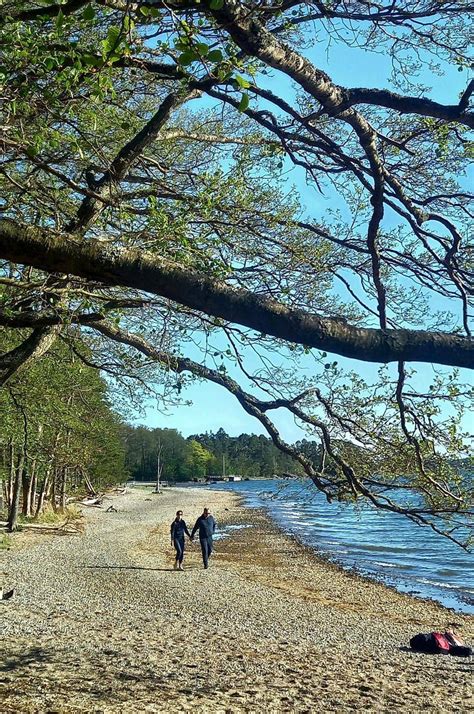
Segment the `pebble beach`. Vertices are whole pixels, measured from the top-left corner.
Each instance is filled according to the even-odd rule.
[[[140,488],[108,497],[102,508],[85,508],[83,533],[58,535],[23,532],[13,535],[11,549],[0,552],[1,587],[16,589],[13,599],[0,602],[2,645],[1,712],[33,712],[313,712],[319,710],[334,712],[474,712],[473,683],[474,659],[413,653],[408,641],[415,633],[454,628],[470,646],[474,646],[474,617],[458,614],[430,601],[418,600],[336,567],[279,530],[261,511],[244,508],[235,493],[195,488],[169,488],[158,496]],[[211,509],[225,538],[217,540],[209,569],[203,570],[199,544],[187,545],[184,572],[175,571],[168,529],[178,507],[190,528],[205,505]],[[117,512],[105,512],[111,504]]]

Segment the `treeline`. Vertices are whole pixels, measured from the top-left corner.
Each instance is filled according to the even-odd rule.
[[[218,476],[222,475],[224,468],[226,474],[235,474],[247,477],[270,477],[275,474],[292,473],[300,473],[298,466],[294,460],[277,449],[268,437],[244,434],[237,437],[231,437],[221,428],[215,433],[198,434],[185,438],[176,429],[150,429],[143,427],[125,426],[123,430],[126,454],[125,463],[131,477],[136,480],[151,481],[156,480],[158,465],[161,465],[161,478],[172,481],[188,480],[195,477]]]
[[[0,393],[0,479],[3,484],[3,499],[10,531],[16,528],[18,515],[37,518],[47,506],[57,511],[66,509],[68,496],[74,493],[100,489],[104,486],[121,482],[127,478],[121,420],[109,404],[107,384],[96,369],[87,366],[63,342],[57,341],[45,357],[35,361],[8,381]],[[9,342],[9,335],[5,330],[0,336],[0,347],[8,349],[15,346]],[[86,345],[81,344],[82,354],[87,352]]]

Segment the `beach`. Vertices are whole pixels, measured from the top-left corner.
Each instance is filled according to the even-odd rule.
[[[108,497],[102,509],[84,509],[85,526],[83,534],[58,536],[21,533],[12,537],[12,548],[0,555],[3,588],[16,587],[15,597],[0,603],[2,635],[2,712],[312,712],[319,708],[327,711],[402,712],[468,712],[474,709],[472,693],[473,659],[410,652],[408,639],[415,634],[454,627],[471,647],[474,643],[474,617],[458,614],[430,601],[420,601],[332,565],[279,530],[261,511],[245,508],[234,493],[196,488],[171,488],[158,495],[139,489]],[[184,572],[174,571],[169,528],[177,507],[182,509],[189,527],[205,506],[210,507],[226,537],[217,541],[209,570],[203,570],[198,543],[188,547]],[[118,512],[105,512],[111,504]]]

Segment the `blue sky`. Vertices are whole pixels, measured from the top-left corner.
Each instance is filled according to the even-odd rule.
[[[265,433],[259,422],[245,413],[236,400],[224,389],[210,383],[193,384],[183,391],[183,399],[191,400],[193,404],[175,407],[163,412],[154,404],[150,403],[136,422],[150,427],[177,428],[184,436],[207,431],[216,431],[221,427],[232,436],[242,433]],[[316,65],[328,72],[335,82],[350,87],[390,87],[391,62],[386,54],[375,55],[364,50],[335,46],[327,53],[324,44],[319,44],[305,52]],[[427,95],[440,102],[456,103],[467,82],[467,71],[459,72],[452,70],[446,78],[423,71],[419,78],[434,90]],[[323,209],[336,206],[336,195],[321,196],[313,189],[306,186],[303,174],[293,171],[286,175],[288,189],[295,184],[301,195],[303,203],[308,207],[308,213],[318,214]],[[297,426],[289,415],[283,415],[276,412],[272,417],[286,440],[291,442],[304,437],[305,433]],[[340,364],[345,364],[361,374],[365,378],[375,377],[379,365],[346,360],[335,356]],[[430,383],[432,376],[431,365],[416,365],[420,383]],[[266,79],[269,87],[278,85],[279,92],[286,83],[288,89],[288,100],[293,93],[287,79],[283,85],[280,77]],[[186,354],[192,358],[197,359],[197,354]],[[470,376],[464,371],[465,380]]]

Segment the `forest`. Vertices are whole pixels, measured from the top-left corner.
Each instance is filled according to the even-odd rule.
[[[30,365],[29,369],[13,377],[0,393],[0,477],[3,489],[2,495],[8,514],[8,529],[14,531],[19,515],[26,518],[40,516],[45,508],[64,513],[70,495],[98,491],[104,487],[124,482],[127,476],[122,420],[111,406],[107,384],[96,369],[88,366],[67,346],[58,341],[43,359]],[[85,349],[78,339],[75,345],[75,349]]]
[[[118,413],[128,422],[142,403],[152,399],[159,409],[186,403],[188,384],[210,384],[224,391],[262,428],[284,459],[291,459],[329,501],[352,500],[403,516],[469,549],[473,541],[474,486],[452,465],[472,452],[468,416],[473,400],[472,267],[474,80],[470,79],[472,36],[468,3],[459,0],[335,1],[145,0],[135,3],[107,0],[4,0],[0,12],[1,80],[0,259],[0,331],[1,445],[11,529],[20,503],[25,512],[37,509],[42,487],[56,509],[66,500],[67,484],[123,478],[124,458]],[[283,416],[300,427],[318,447],[309,451],[287,442],[278,427]],[[202,448],[219,457],[204,438],[189,441],[188,463],[204,463]],[[252,442],[246,466],[237,446],[235,469],[251,469]],[[349,55],[361,62],[365,71],[355,73]],[[261,456],[267,472],[274,456]]]
[[[268,477],[285,474],[302,475],[304,470],[291,457],[282,453],[269,438],[262,435],[242,434],[237,437],[231,437],[221,428],[217,432],[194,435],[184,438],[176,429],[150,429],[143,427],[132,427],[127,425],[123,427],[125,451],[125,463],[131,478],[143,481],[152,481],[156,479],[158,459],[160,456],[161,474],[163,479],[171,481],[185,481],[193,478],[234,474],[244,477]]]

